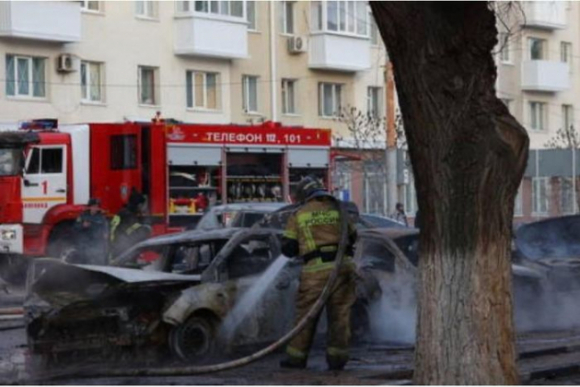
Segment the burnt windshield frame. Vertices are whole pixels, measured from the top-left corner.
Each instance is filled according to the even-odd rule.
[[[18,176],[22,174],[23,168],[23,149],[19,147],[0,147],[0,176]]]

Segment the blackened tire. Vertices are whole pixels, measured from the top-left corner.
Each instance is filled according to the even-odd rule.
[[[172,329],[170,333],[169,341],[170,347],[173,353],[178,359],[191,363],[197,363],[202,362],[215,355],[217,347],[216,342],[217,325],[213,319],[194,315],[189,318],[182,324]]]

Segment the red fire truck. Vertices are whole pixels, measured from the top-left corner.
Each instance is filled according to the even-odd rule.
[[[315,174],[329,183],[331,135],[329,130],[286,127],[268,121],[258,126],[152,123],[97,123],[59,126],[53,121],[44,120],[15,128],[0,127],[0,254],[13,260],[16,256],[58,256],[69,240],[72,225],[91,197],[98,198],[109,217],[115,214],[127,201],[133,187],[145,195],[149,222],[155,235],[178,231],[195,222],[209,206],[231,202],[258,201],[286,201],[291,194],[293,186],[306,174]]]

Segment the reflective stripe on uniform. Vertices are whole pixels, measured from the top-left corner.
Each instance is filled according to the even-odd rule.
[[[140,223],[135,223],[126,229],[125,232],[128,236],[129,235],[135,231],[142,226],[141,225]]]
[[[309,273],[332,269],[335,265],[335,261],[326,262],[322,261],[322,258],[316,258],[311,260],[305,265],[303,267],[302,271]],[[352,261],[352,257],[345,257],[342,263],[344,265],[354,265],[354,262]]]
[[[311,251],[318,249],[312,232],[312,226],[339,224],[340,216],[338,211],[334,210],[328,211],[319,211],[298,213],[297,218],[298,227],[303,232],[308,250]]]
[[[115,237],[115,231],[120,223],[120,217],[117,215],[116,215],[112,218],[111,222],[110,235],[110,240],[113,241],[114,241]]]
[[[327,349],[326,351],[329,356],[335,357],[339,357],[344,358],[349,356],[349,352],[348,349],[346,349],[335,347],[327,347]]]
[[[287,346],[286,351],[287,354],[292,357],[301,359],[305,359],[307,356],[307,354],[306,353],[295,348],[290,346]]]

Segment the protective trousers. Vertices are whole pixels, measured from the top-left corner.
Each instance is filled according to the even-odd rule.
[[[340,269],[336,282],[331,290],[330,296],[326,304],[328,325],[327,330],[327,344],[326,353],[328,363],[344,364],[348,361],[350,340],[350,322],[351,308],[355,301],[355,272],[354,265],[351,261],[344,263]],[[311,308],[319,297],[331,273],[334,262],[323,263],[318,265],[314,262],[309,262],[314,264],[305,266],[301,274],[296,303],[296,322],[300,321]],[[289,344],[286,351],[289,356],[298,360],[306,360],[312,343],[320,315],[313,319]]]

